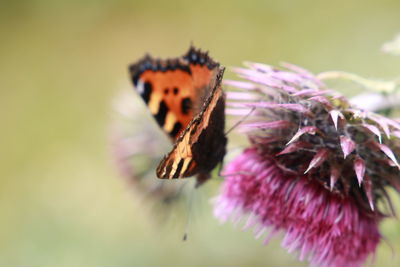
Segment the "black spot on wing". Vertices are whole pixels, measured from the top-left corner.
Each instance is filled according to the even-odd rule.
[[[182,159],[181,158],[179,162],[176,170],[172,177],[176,178],[179,177],[181,171],[184,163],[184,160]]]
[[[192,102],[190,98],[185,98],[183,99],[182,100],[181,105],[181,109],[183,114],[188,114],[192,107]]]
[[[141,95],[141,96],[145,102],[147,105],[150,99],[150,96],[152,92],[152,86],[150,82],[145,82],[144,85],[144,89]]]
[[[177,138],[177,135],[182,128],[182,124],[180,122],[176,122],[174,125],[174,126],[170,133],[169,133],[171,137],[175,138],[176,136]]]
[[[163,101],[161,101],[159,105],[159,109],[157,114],[154,115],[155,118],[158,124],[162,127],[164,126],[167,113],[168,113],[168,108],[165,102]]]

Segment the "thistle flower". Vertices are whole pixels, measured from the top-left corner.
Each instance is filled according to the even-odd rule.
[[[266,240],[281,230],[285,235],[282,245],[290,252],[297,251],[301,260],[308,258],[312,265],[329,266],[360,266],[374,253],[381,238],[378,226],[383,217],[395,214],[386,188],[393,187],[400,193],[400,181],[399,164],[395,156],[400,147],[399,138],[400,124],[394,120],[366,111],[353,108],[344,97],[327,88],[325,84],[309,72],[296,66],[285,64],[283,70],[256,63],[249,63],[247,68],[238,68],[234,70],[244,81],[228,81],[225,83],[239,89],[227,95],[230,100],[228,113],[242,117],[250,114],[248,121],[240,123],[240,130],[245,132],[249,138],[250,146],[240,155],[227,165],[224,171],[225,179],[220,195],[215,200],[215,214],[221,221],[238,220],[245,215],[249,216],[245,228],[253,226],[258,237],[266,230],[271,230]]]

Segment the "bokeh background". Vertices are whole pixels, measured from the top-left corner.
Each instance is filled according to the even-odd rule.
[[[213,218],[208,198],[216,194],[217,182],[212,182],[195,193],[196,211],[191,221],[188,241],[182,242],[185,218],[178,218],[158,223],[145,202],[131,190],[117,172],[110,153],[109,130],[112,114],[111,101],[119,91],[131,88],[126,66],[148,52],[158,56],[177,56],[185,52],[191,42],[200,47],[209,50],[212,56],[226,66],[237,66],[246,60],[275,64],[285,61],[300,65],[316,72],[336,69],[357,73],[367,77],[390,79],[400,75],[400,58],[383,54],[379,49],[382,43],[393,38],[400,29],[400,4],[398,0],[272,1],[213,1],[209,0],[193,1],[63,0],[0,1],[0,116],[1,120],[0,145],[0,266],[30,267],[77,266],[88,267],[119,266],[305,266],[279,247],[279,237],[265,247],[260,240],[254,240],[251,231],[241,232],[229,224],[222,226]],[[382,231],[388,242],[382,242],[377,253],[376,266],[400,266],[400,223],[395,219],[382,224]],[[343,94],[352,95],[354,91],[344,89]],[[397,197],[396,203],[400,212],[400,204]],[[234,77],[228,70],[226,77]]]

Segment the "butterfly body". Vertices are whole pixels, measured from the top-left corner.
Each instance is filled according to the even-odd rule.
[[[205,53],[192,47],[182,58],[162,60],[154,59],[148,56],[130,66],[130,71],[134,85],[153,115],[159,125],[170,137],[174,144],[172,151],[166,155],[157,168],[157,176],[162,179],[183,178],[197,175],[198,185],[207,180],[212,169],[223,160],[227,141],[224,133],[225,119],[225,96],[221,87],[221,83],[224,70]]]

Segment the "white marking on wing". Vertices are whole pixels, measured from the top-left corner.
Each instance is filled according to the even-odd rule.
[[[144,91],[144,82],[140,79],[138,79],[138,82],[136,86],[137,92],[141,95],[143,95]]]

